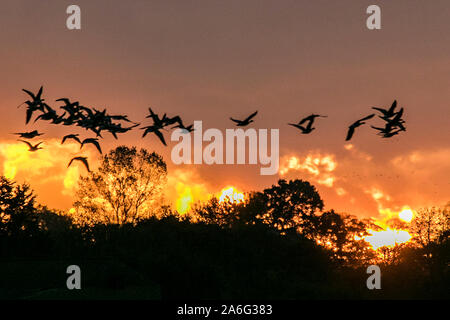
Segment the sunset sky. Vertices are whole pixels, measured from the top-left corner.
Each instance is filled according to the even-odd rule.
[[[165,147],[151,134],[142,140],[140,130],[121,135],[118,141],[109,136],[101,144],[105,151],[122,144],[143,147],[161,154],[169,166],[168,198],[174,205],[181,194],[190,194],[194,200],[205,200],[209,195],[231,185],[241,191],[261,190],[275,184],[279,178],[308,180],[316,186],[327,208],[364,217],[376,217],[400,211],[407,207],[444,206],[450,199],[450,32],[450,2],[446,0],[334,1],[269,0],[223,1],[119,1],[115,0],[75,1],[81,8],[82,30],[70,31],[66,28],[66,9],[71,1],[2,0],[0,7],[0,72],[1,76],[0,97],[0,173],[19,182],[28,182],[37,193],[39,202],[58,209],[70,209],[78,175],[86,173],[81,166],[66,167],[68,162],[78,151],[76,144],[60,146],[61,137],[73,131],[39,122],[25,126],[25,108],[15,108],[28,98],[20,89],[25,88],[36,92],[43,84],[45,101],[56,108],[55,98],[67,97],[98,109],[106,107],[111,114],[127,114],[133,121],[143,122],[150,106],[155,112],[181,116],[186,124],[202,119],[204,128],[235,128],[229,117],[244,118],[255,110],[259,112],[250,128],[280,129],[280,173],[272,176],[260,176],[259,165],[174,165],[169,158],[174,142]],[[367,125],[359,128],[350,143],[345,142],[347,126],[370,113],[372,106],[389,107],[395,98],[404,109],[407,131],[390,139],[382,139]],[[35,130],[45,132],[43,149],[31,155],[12,133]],[[304,136],[286,123],[295,122],[312,113],[326,114],[328,118],[317,120],[315,132]],[[366,27],[366,8],[372,4],[380,5],[382,12],[382,30],[369,31]],[[94,169],[97,153],[92,149],[85,149]]]

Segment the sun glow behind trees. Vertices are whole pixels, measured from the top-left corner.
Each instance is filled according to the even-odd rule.
[[[245,201],[245,197],[243,193],[238,191],[237,189],[231,186],[229,187],[223,188],[220,193],[219,199],[219,203],[222,203],[226,201],[233,203],[242,203]]]
[[[408,208],[403,210],[399,213],[399,218],[404,221],[409,223],[410,222],[411,222],[414,216],[414,214],[412,210]]]
[[[177,189],[178,193],[177,198],[175,201],[175,207],[178,213],[182,214],[186,214],[191,208],[191,206],[199,199],[195,199],[194,194],[199,192],[193,189],[199,189],[194,186],[183,185],[179,185]],[[204,195],[201,197],[209,199],[215,196],[219,199],[219,203],[229,202],[232,203],[241,203],[245,201],[244,193],[238,191],[235,187],[231,186],[227,186],[220,191],[216,194],[209,194],[206,196]]]
[[[43,149],[36,152],[29,152],[27,147],[24,143],[16,141],[0,141],[0,157],[2,161],[2,175],[9,179],[29,182],[35,188],[37,184],[46,186],[52,183],[60,184],[60,191],[62,195],[72,196],[80,175],[85,173],[85,169],[77,163],[69,168],[66,167],[72,156],[80,152],[78,144],[68,142],[62,145],[60,139],[45,139],[45,143],[42,144]],[[96,154],[87,149],[82,152],[94,159]]]
[[[387,230],[377,231],[369,229],[368,232],[370,235],[365,237],[364,240],[370,243],[373,249],[376,250],[382,247],[388,246],[389,247],[394,247],[395,245],[408,242],[412,237],[407,231],[403,230],[396,230],[389,228],[385,229]]]
[[[14,141],[0,144],[0,153],[3,158],[3,175],[11,179],[38,179],[40,183],[47,181],[60,181],[62,195],[72,195],[80,174],[85,174],[84,169],[77,164],[67,169],[67,164],[71,156],[79,152],[79,145],[68,143],[61,145],[58,139],[48,139],[44,145],[44,149],[34,153],[28,152],[26,145],[20,142]],[[235,187],[230,185],[225,187],[216,193],[209,192],[208,187],[201,178],[192,176],[190,172],[181,172],[177,170],[168,181],[176,186],[172,195],[168,199],[179,214],[186,214],[195,202],[204,202],[214,196],[218,198],[219,203],[229,202],[238,204],[245,201],[245,195]],[[322,171],[327,174],[332,174],[337,165],[331,156],[316,155],[316,157],[307,157],[303,160],[292,157],[288,159],[287,166],[283,167],[286,163],[282,162],[282,169],[306,172],[312,175],[312,179],[317,183],[327,177],[321,175]],[[411,237],[405,227],[394,227],[387,224],[385,219],[379,218],[374,221],[383,230],[367,230],[371,234],[364,238],[375,250],[383,246],[392,246],[410,241]],[[404,206],[397,211],[381,210],[380,215],[388,218],[396,219],[406,225],[410,223],[414,216],[414,212],[409,206]],[[182,174],[186,175],[184,180]]]
[[[412,236],[404,227],[400,227],[396,228],[391,226],[388,222],[397,219],[404,223],[409,224],[414,217],[414,211],[407,206],[405,206],[398,212],[393,212],[389,210],[383,212],[389,212],[388,220],[379,219],[375,221],[375,224],[379,226],[383,230],[378,230],[368,229],[369,236],[364,237],[364,240],[370,243],[373,249],[376,250],[383,247],[394,247],[400,244],[409,242],[412,238]]]
[[[293,156],[283,158],[280,165],[280,175],[284,176],[290,171],[297,171],[307,175],[309,179],[319,184],[328,187],[333,187],[335,179],[334,172],[337,166],[337,162],[332,155],[309,154],[303,159]],[[376,230],[368,229],[369,236],[363,237],[365,241],[369,242],[374,250],[386,246],[391,247],[397,244],[405,243],[411,240],[412,236],[407,231],[400,228],[393,228],[387,224],[387,220],[394,219],[398,219],[403,222],[410,223],[414,216],[414,211],[405,205],[400,211],[396,212],[389,209],[382,209],[379,205],[379,210],[380,218],[375,218],[375,224],[379,226],[382,230]],[[383,193],[375,188],[369,191],[376,202],[385,196]],[[340,188],[336,188],[337,195],[345,195],[346,191]],[[354,149],[353,145],[347,145],[344,147],[348,150]],[[366,155],[360,155],[369,161]]]

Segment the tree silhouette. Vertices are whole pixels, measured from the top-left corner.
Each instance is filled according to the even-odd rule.
[[[434,207],[421,209],[417,211],[414,218],[411,222],[410,231],[413,236],[413,242],[418,246],[418,250],[421,258],[425,260],[422,264],[425,266],[430,276],[433,277],[437,274],[439,274],[438,278],[442,277],[442,275],[448,268],[450,261],[450,236],[450,211],[448,205],[444,208],[438,208]]]
[[[155,153],[151,153],[144,149],[138,150],[134,147],[120,146],[103,156],[101,164],[97,171],[93,171],[86,177],[80,177],[77,195],[77,200],[74,204],[76,212],[74,216],[76,222],[82,224],[114,224],[135,223],[139,220],[147,218],[161,211],[163,203],[163,190],[167,180],[167,169],[162,157]]]
[[[274,187],[247,195],[244,202],[219,201],[216,197],[199,207],[197,220],[178,216],[153,215],[154,210],[148,210],[145,203],[140,208],[137,216],[121,223],[80,226],[60,213],[35,204],[34,195],[27,185],[19,185],[4,178],[0,178],[0,256],[8,263],[0,262],[0,273],[6,276],[0,278],[0,298],[57,299],[61,297],[94,299],[110,297],[164,299],[267,299],[380,298],[384,299],[421,298],[448,298],[449,275],[448,271],[449,255],[448,227],[444,224],[424,223],[419,221],[443,221],[430,219],[429,215],[446,217],[447,211],[434,209],[416,214],[418,228],[437,231],[429,235],[431,252],[430,259],[426,260],[422,246],[411,243],[381,249],[383,268],[383,289],[375,294],[365,288],[366,267],[375,251],[371,250],[362,238],[368,228],[374,229],[370,220],[360,220],[355,217],[330,211],[319,211],[323,204],[312,186],[300,180],[287,182],[281,181]],[[141,181],[129,186],[134,179],[126,179],[127,174],[137,175],[140,154],[146,154],[149,168],[158,172],[163,164],[159,156],[128,148],[111,151],[96,174],[103,174],[116,184],[121,181],[126,197],[136,197],[132,191]],[[77,293],[66,290],[64,274],[61,267],[79,261],[86,271],[83,280],[85,290]],[[156,206],[158,191],[151,193],[150,204]],[[109,169],[114,158],[114,168],[123,168],[126,172]],[[115,217],[96,217],[101,223]],[[281,222],[288,223],[288,228],[283,228]],[[111,157],[116,152],[120,152],[121,156]],[[95,196],[100,197],[100,192],[96,191]]]
[[[278,185],[274,185],[270,188],[266,189],[262,192],[255,193],[250,197],[245,216],[247,220],[253,222],[259,220],[284,233],[289,232],[294,232],[309,233],[312,229],[316,211],[322,210],[324,205],[320,196],[313,185],[306,181],[300,180],[292,180],[288,182],[285,180],[279,180]]]
[[[317,243],[328,249],[332,258],[336,261],[349,265],[356,266],[362,264],[366,264],[376,257],[368,242],[364,241],[363,237],[369,235],[366,229],[374,227],[372,221],[368,220],[360,220],[351,215],[339,214],[332,210],[322,214],[313,220],[314,230],[307,236],[317,241]]]
[[[214,224],[218,225],[222,227],[232,227],[241,222],[245,224],[247,221],[241,221],[241,212],[244,206],[244,202],[236,203],[227,199],[222,202],[221,203],[217,197],[213,197],[205,203],[198,203],[193,207],[192,214],[191,218],[195,221],[202,222],[209,224]]]
[[[439,208],[433,207],[431,208],[424,208],[417,211],[414,218],[411,223],[410,230],[414,235],[414,241],[424,248],[428,248],[435,244],[439,244],[443,242],[448,235],[448,231],[450,230],[450,210],[447,208]]]
[[[32,236],[38,228],[38,222],[35,213],[35,195],[28,184],[19,185],[2,176],[0,179],[0,234],[7,236],[17,236],[21,235]]]
[[[194,208],[193,212],[194,220],[224,226],[231,227],[238,224],[265,224],[282,233],[292,232],[296,232],[300,231],[306,233],[312,232],[315,215],[315,211],[323,209],[323,203],[315,188],[308,182],[300,180],[295,180],[287,182],[284,180],[279,180],[278,184],[261,192],[252,192],[246,195],[246,200],[242,202],[238,203],[226,200],[221,202],[214,197],[204,204],[197,204]]]

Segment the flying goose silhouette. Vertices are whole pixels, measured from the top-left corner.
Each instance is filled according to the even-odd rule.
[[[102,153],[102,151],[99,143],[97,138],[90,138],[83,140],[81,143],[80,150],[82,149],[85,144],[89,143],[94,145],[100,153],[101,155]]]
[[[395,108],[397,104],[395,100],[390,109],[386,110],[379,108],[373,108],[383,113],[383,116],[378,116],[386,122],[385,127],[383,128],[375,127],[371,127],[379,131],[378,135],[382,135],[383,138],[389,138],[397,134],[401,131],[407,131],[404,125],[405,121],[402,118],[404,112],[404,108],[402,108],[397,112],[395,112]],[[393,130],[398,129],[397,132]]]
[[[71,134],[64,136],[62,140],[61,144],[64,144],[67,139],[72,139],[76,141],[81,144],[82,144],[82,143],[79,138],[78,139],[79,134]]]
[[[255,117],[258,112],[259,111],[256,111],[253,113],[245,119],[244,120],[240,120],[234,119],[230,117],[230,121],[231,120],[236,123],[237,126],[246,126],[250,124],[251,122],[255,122],[251,119]]]
[[[25,92],[32,98],[32,101],[28,100],[23,103],[17,107],[23,106],[21,105],[26,104],[27,104],[26,117],[26,124],[28,124],[32,117],[33,113],[39,110],[45,113],[44,106],[48,106],[47,105],[41,97],[43,89],[42,85],[36,95],[34,95],[31,91],[24,89],[21,90]]]
[[[158,130],[163,129],[163,127],[154,125],[150,126],[148,126],[141,128],[141,129],[145,130],[142,137],[144,137],[149,133],[154,133],[160,140],[165,146],[167,146],[163,134]]]
[[[167,145],[163,133],[160,131],[161,129],[166,130],[165,127],[173,124],[178,123],[177,127],[188,130],[188,131],[192,131],[192,126],[185,127],[180,117],[179,116],[175,116],[171,118],[164,114],[161,119],[157,114],[155,114],[150,107],[149,110],[150,114],[145,118],[152,118],[153,122],[153,125],[143,127],[140,129],[145,130],[142,136],[143,138],[149,133],[154,133],[166,147]]]
[[[390,132],[391,128],[389,126],[382,128],[380,127],[370,126],[374,129],[379,131],[378,135],[384,135],[389,132]]]
[[[127,132],[140,125],[141,124],[137,123],[129,127],[122,127],[121,124],[111,124],[109,125],[107,130],[112,134],[115,139],[118,139],[117,134],[118,133],[123,133]]]
[[[192,132],[194,131],[193,126],[193,124],[192,124],[188,126],[186,126],[182,123],[179,124],[179,125],[172,127],[175,128],[179,128],[188,132]]]
[[[355,129],[360,126],[366,123],[364,121],[368,120],[374,117],[375,115],[376,114],[372,114],[370,115],[358,120],[349,126],[348,132],[347,134],[346,141],[350,141],[353,136]]]
[[[79,161],[83,163],[89,173],[90,171],[91,173],[87,159],[87,157],[83,157],[79,156],[80,157],[75,157],[71,159],[67,167],[70,167],[74,160],[75,161]]]
[[[404,131],[407,129],[403,129],[401,128],[395,131],[393,131],[394,127],[392,127],[388,124],[383,128],[371,126],[372,128],[377,130],[380,132],[376,133],[384,138],[389,138],[395,135],[396,135],[402,131]]]
[[[306,117],[301,120],[296,124],[289,123],[289,125],[293,126],[301,130],[302,132],[300,133],[304,134],[308,134],[315,130],[312,126],[316,118],[321,117],[328,117],[326,116],[315,114],[311,114],[311,115]],[[302,125],[306,122],[308,122],[308,125],[307,123],[306,127]]]
[[[27,141],[18,139],[18,141],[20,141],[25,143],[29,146],[29,150],[27,151],[34,152],[44,148],[38,147],[44,142],[41,142],[37,143],[39,144],[33,145]]]
[[[404,131],[400,129],[399,129],[395,131],[391,131],[386,133],[381,137],[384,138],[389,138],[393,136],[398,134],[400,131]]]
[[[32,138],[43,135],[43,133],[40,133],[36,130],[29,132],[18,133],[14,133],[12,134],[19,135],[20,138],[30,139],[34,139]]]
[[[299,124],[295,124],[289,123],[289,125],[290,125],[297,128],[298,129],[300,129],[302,134],[308,134],[312,132],[312,131],[316,129],[312,127],[313,121],[309,121],[308,125],[305,127]]]
[[[320,115],[316,114],[311,114],[310,116],[306,117],[300,121],[299,122],[298,124],[301,125],[306,122],[308,121],[313,122],[314,122],[316,118],[321,117],[322,117],[326,118],[327,116]]]
[[[125,121],[130,123],[134,123],[133,121],[129,120],[127,115],[112,115],[108,117],[113,120]]]
[[[401,118],[404,112],[404,108],[401,108],[395,115],[393,119],[392,120],[388,119],[386,120],[389,124],[393,126],[401,125],[405,122]]]
[[[181,120],[180,116],[176,115],[178,116],[171,117],[173,118],[168,118],[164,121],[165,125],[166,126],[171,125],[176,123],[181,124],[182,124],[182,120]]]
[[[65,106],[64,106],[60,108],[67,109],[74,109],[74,108],[79,106],[79,102],[78,101],[72,102],[67,98],[61,98],[54,101],[61,101],[65,103]]]
[[[391,106],[388,110],[382,108],[376,107],[372,107],[372,109],[376,110],[382,113],[384,115],[379,117],[385,120],[386,120],[390,118],[395,115],[395,109],[397,105],[397,101],[395,99],[393,103]]]
[[[179,116],[177,116],[173,118],[172,117],[171,122],[173,121],[178,122],[178,125],[172,127],[172,129],[177,128],[183,129],[184,130],[188,132],[188,133],[194,131],[193,126],[193,124],[189,125],[190,126],[185,126],[182,120]]]
[[[47,121],[52,120],[53,122],[57,121],[59,117],[57,113],[54,109],[47,105],[44,105],[44,110],[42,114],[41,114],[37,117],[36,118],[34,122],[38,122],[36,121],[41,120]]]
[[[149,106],[149,109],[148,109],[150,113],[146,118],[152,118],[154,125],[159,126],[162,128],[163,128],[167,120],[169,120],[165,113],[161,119],[160,119],[157,113],[156,115]]]
[[[21,90],[23,91],[29,95],[32,99],[32,101],[23,102],[26,103],[29,107],[33,106],[34,107],[42,106],[44,99],[41,98],[41,97],[43,90],[43,86],[41,86],[37,94],[35,96],[31,91],[24,89]],[[19,108],[21,106],[20,104]]]

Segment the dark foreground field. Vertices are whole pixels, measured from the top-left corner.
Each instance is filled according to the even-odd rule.
[[[136,226],[99,226],[88,229],[76,228],[62,217],[54,217],[48,230],[15,237],[5,237],[1,238],[0,283],[0,299],[363,299],[448,298],[448,276],[436,278],[415,274],[413,269],[403,265],[392,266],[382,269],[382,290],[367,290],[365,267],[344,267],[332,261],[324,250],[310,241],[297,236],[282,236],[262,226],[244,226],[231,229],[222,229],[217,226],[177,221],[173,218],[151,219],[140,223]],[[68,290],[66,286],[66,268],[70,265],[77,265],[81,268],[82,290]]]

